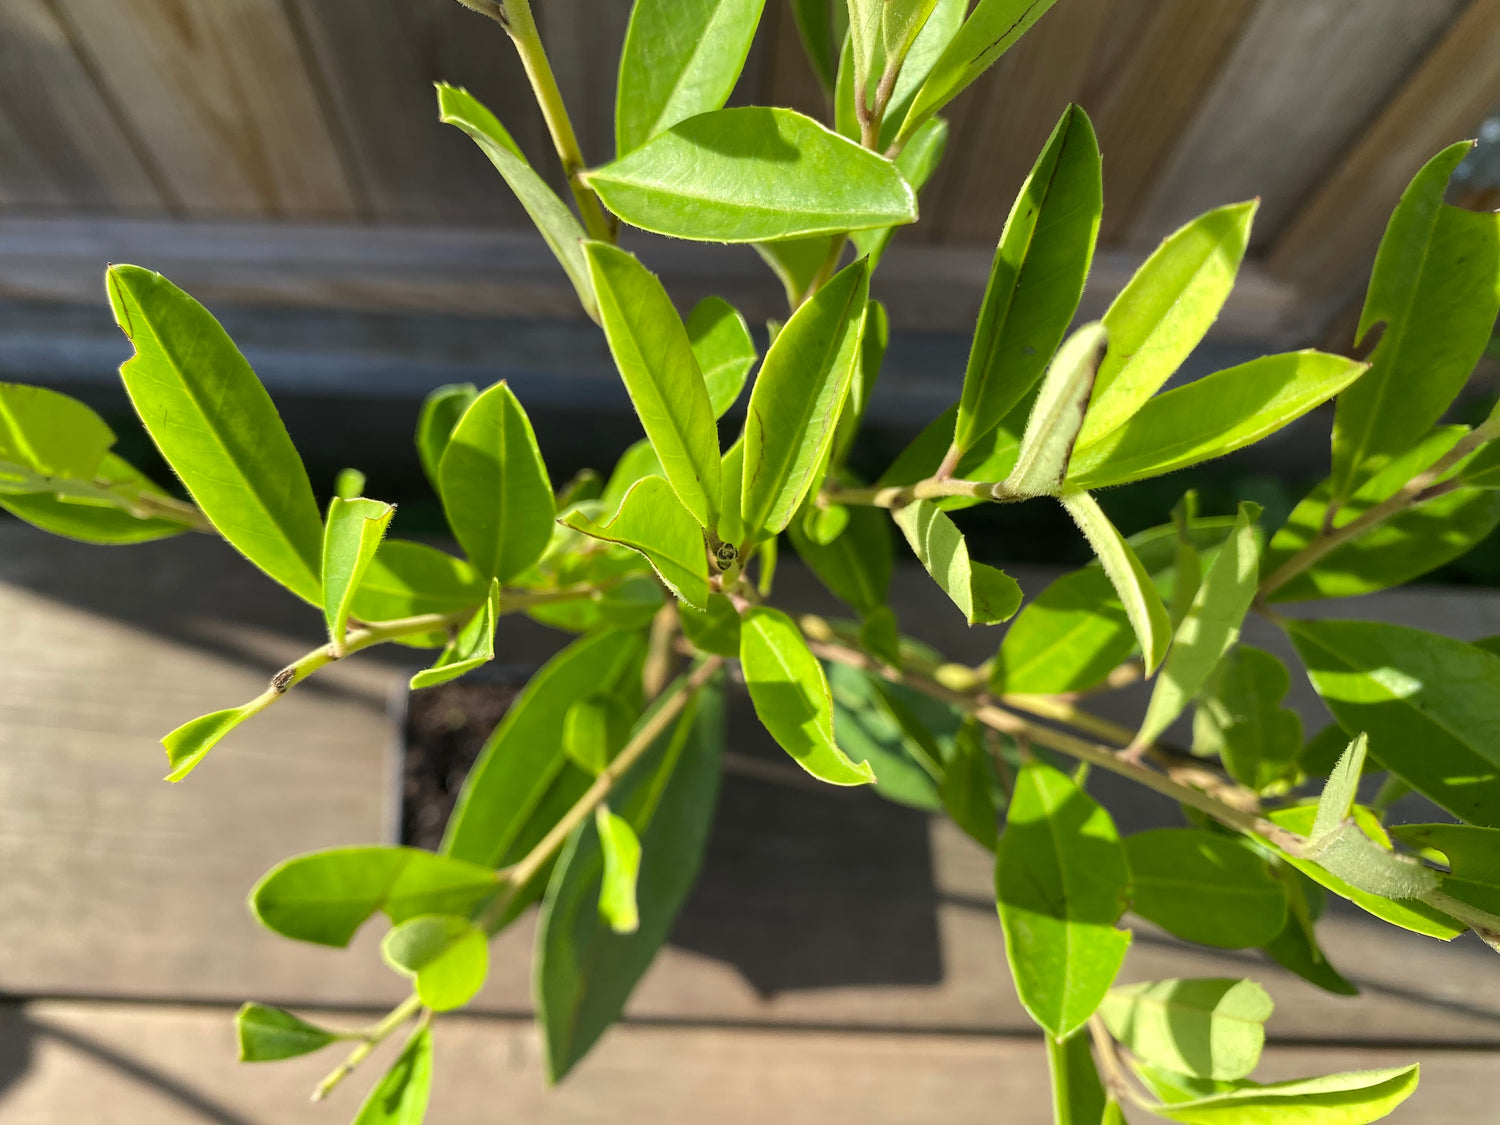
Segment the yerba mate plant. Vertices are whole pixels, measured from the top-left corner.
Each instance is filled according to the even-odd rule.
[[[0,387],[0,504],[40,528],[96,543],[133,543],[193,530],[217,534],[326,618],[329,641],[281,671],[258,698],[187,722],[164,738],[173,782],[203,767],[212,748],[328,664],[385,642],[439,650],[411,687],[440,685],[493,658],[497,619],[521,613],[578,636],[537,673],[486,743],[436,853],[387,845],[343,848],[288,858],[250,892],[255,917],[289,939],[342,947],[375,914],[385,915],[384,959],[413,983],[410,997],[372,1027],[330,1031],[279,1009],[249,1003],[237,1016],[242,1058],[259,1062],[352,1045],[316,1093],[323,1097],[392,1034],[410,1036],[357,1115],[359,1125],[420,1121],[429,1098],[433,1017],[465,1005],[487,976],[489,939],[537,900],[536,1000],[550,1078],[566,1076],[620,1013],[693,884],[715,807],[727,664],[737,660],[760,721],[812,777],[947,814],[994,857],[998,914],[1016,990],[1048,1043],[1058,1122],[1094,1124],[1150,1115],[1195,1125],[1356,1125],[1383,1117],[1416,1088],[1416,1066],[1255,1083],[1271,1000],[1253,980],[1166,980],[1115,987],[1135,914],[1192,943],[1262,952],[1334,995],[1356,991],[1318,949],[1315,921],[1329,892],[1396,926],[1447,941],[1467,929],[1500,946],[1500,648],[1376,622],[1281,617],[1279,603],[1360,594],[1406,582],[1462,554],[1500,522],[1500,411],[1473,429],[1442,421],[1488,343],[1500,304],[1500,218],[1444,204],[1444,188],[1468,145],[1447,148],[1417,174],[1388,225],[1357,331],[1368,363],[1310,350],[1266,356],[1162,392],[1223,307],[1246,249],[1255,203],[1231,204],[1194,220],[1160,244],[1098,322],[1071,329],[1095,248],[1102,206],[1101,157],[1084,109],[1064,113],[1009,214],[979,315],[960,398],[871,483],[845,465],[888,340],[886,314],[869,289],[895,227],[917,220],[917,194],[943,154],[943,108],[1045,14],[1051,0],[852,0],[847,11],[797,0],[798,25],[834,107],[832,128],[786,108],[727,108],[764,0],[636,0],[620,64],[614,161],[585,168],[527,0],[464,0],[505,28],[521,55],[565,171],[573,204],[554,195],[493,114],[462,89],[439,87],[440,116],[470,135],[523,204],[607,341],[645,433],[611,471],[554,488],[522,404],[507,385],[443,387],[424,403],[415,440],[462,556],[384,535],[393,513],[349,470],[321,515],[309,479],[265,389],[210,312],[159,275],[134,265],[109,268],[108,298],[135,352],[120,373],[145,426],[192,499],[179,500],[111,452],[113,433],[81,403],[37,387]],[[1275,529],[1247,502],[1229,517],[1200,516],[1190,491],[1161,527],[1125,539],[1093,499],[1096,490],[1184,469],[1257,441],[1334,398],[1331,474]],[[682,319],[655,275],[615,242],[621,224],[677,238],[752,244],[784,285],[789,309],[763,356],[737,309],[709,294]],[[1097,558],[1023,601],[1015,580],[971,555],[950,511],[983,503],[1062,504]],[[905,636],[886,599],[899,538],[973,626],[998,629],[993,660],[963,667]],[[1187,826],[1123,836],[1085,786],[1090,770],[1110,771],[1181,804]],[[854,615],[848,620],[796,619],[774,607],[776,551],[783,538]],[[1089,714],[1085,697],[1145,677],[1155,682],[1141,726],[1127,730]],[[1283,701],[1292,675],[1307,675],[1337,722],[1309,742]],[[1251,611],[1287,631],[1303,668],[1237,642]],[[1389,825],[1390,801],[1414,789],[1455,822]],[[1159,741],[1190,710],[1191,750]],[[742,431],[720,421],[751,383]],[[1356,803],[1363,776],[1385,778],[1372,804]]]

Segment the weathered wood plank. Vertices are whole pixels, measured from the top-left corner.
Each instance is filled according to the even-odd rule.
[[[168,205],[96,84],[85,60],[80,58],[55,10],[39,0],[8,0],[0,9],[0,205],[25,210],[99,211],[148,214],[165,212]]]
[[[286,217],[342,217],[355,215],[357,203],[283,8],[276,0],[58,0],[99,70],[108,92],[183,209],[193,214]]]
[[[1159,238],[1197,214],[1224,203],[1261,196],[1253,247],[1264,246],[1376,111],[1462,5],[1462,0],[1432,0],[1414,4],[1406,0],[1264,0],[1256,9],[1184,136],[1133,233],[1140,240]]]

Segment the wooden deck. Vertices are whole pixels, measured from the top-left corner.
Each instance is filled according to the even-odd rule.
[[[351,661],[294,693],[226,743],[187,783],[166,786],[158,736],[184,718],[254,695],[274,668],[320,639],[317,615],[273,588],[218,542],[196,538],[115,550],[72,545],[10,523],[0,524],[0,784],[6,814],[0,821],[0,1118],[4,1125],[345,1121],[372,1074],[353,1079],[334,1106],[308,1107],[304,1098],[328,1059],[249,1067],[234,1064],[229,1014],[248,997],[322,1012],[335,1023],[387,1005],[401,992],[365,934],[348,954],[292,944],[259,931],[243,906],[246,889],[272,863],[300,849],[386,839],[394,732],[387,711],[402,670],[378,658]],[[491,980],[470,1013],[439,1021],[433,1121],[606,1122],[1045,1122],[1047,1087],[1040,1047],[1009,986],[984,854],[949,826],[864,794],[777,784],[738,773],[728,777],[705,874],[674,935],[618,1027],[560,1091],[545,1090],[528,1012],[529,923],[498,941]],[[1256,956],[1196,951],[1140,926],[1126,976],[1254,975],[1277,999],[1266,1072],[1284,1076],[1421,1059],[1426,1070],[1418,1095],[1389,1120],[1400,1123],[1500,1122],[1500,962],[1471,940],[1444,946],[1336,910],[1323,931],[1330,956],[1364,991],[1352,1001],[1326,997]],[[1420,590],[1344,604],[1339,612],[1387,617],[1466,637],[1500,632],[1500,596]],[[928,580],[909,573],[898,579],[900,615],[958,655],[983,656],[987,638],[965,628]],[[560,638],[508,618],[496,646],[509,664],[542,660]],[[1098,786],[1126,829],[1174,821],[1171,805]],[[732,724],[737,752],[775,757],[744,713]],[[793,603],[824,604],[806,577],[790,566],[780,583]],[[1038,590],[1045,575],[1020,573],[1024,588]]]

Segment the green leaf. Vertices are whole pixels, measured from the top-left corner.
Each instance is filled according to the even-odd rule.
[[[531,566],[543,553],[551,536],[555,507],[551,484],[528,416],[504,380],[485,390],[469,407],[455,427],[439,466],[440,494],[449,525],[480,575],[505,583]]]
[[[574,214],[528,163],[521,150],[494,114],[464,89],[438,83],[437,90],[441,122],[454,125],[470,136],[508,184],[571,282],[586,313],[597,321],[598,313],[581,245],[586,236]]]
[[[660,460],[649,438],[634,443],[619,457],[599,499],[604,513],[612,513],[617,510],[625,495],[636,482],[647,476],[665,477]]]
[[[1161,1106],[1153,1110],[1160,1116],[1189,1125],[1364,1125],[1384,1117],[1416,1090],[1419,1066],[1355,1072],[1262,1085],[1247,1084],[1232,1091]]]
[[[1178,1073],[1211,1080],[1237,1080],[1247,1076],[1257,1067],[1265,1039],[1264,1024],[1274,1010],[1271,998],[1259,984],[1249,980],[1213,979],[1170,979],[1112,988],[1098,1009],[1111,1035],[1140,1059]]]
[[[1064,113],[1018,195],[998,243],[972,343],[953,440],[965,452],[1005,418],[1044,374],[1076,312],[1090,266],[1102,212],[1101,158],[1091,122],[1081,108],[1071,105]],[[1003,0],[983,0],[969,21],[973,22]],[[1030,0],[1029,9],[1045,8],[1051,0]],[[957,47],[968,31],[968,24],[953,45]]]
[[[1107,351],[1107,334],[1102,324],[1085,325],[1072,335],[1057,352],[1035,399],[1013,470],[1004,483],[1007,490],[1017,496],[1055,495],[1061,488],[1084,415],[1097,370]]]
[[[267,392],[228,336],[208,311],[162,276],[135,266],[111,266],[107,278],[114,315],[136,351],[119,369],[127,391],[148,432],[204,514],[227,541],[261,569],[310,603],[320,605],[322,525],[306,471]]]
[[[623,934],[636,933],[640,923],[637,899],[637,884],[641,860],[641,844],[628,820],[610,812],[607,805],[601,804],[595,808],[595,827],[603,857],[603,870],[599,902],[599,913],[614,933]]]
[[[711,296],[700,301],[687,317],[686,327],[692,350],[703,376],[714,417],[720,418],[739,398],[750,371],[755,365],[758,354],[744,317],[731,305],[721,298]]]
[[[747,541],[747,530],[743,520],[741,511],[744,471],[745,441],[743,433],[724,455],[721,461],[721,488],[720,519],[718,534],[721,542],[738,548]]]
[[[1106,1099],[1090,1048],[1090,1036],[1086,1030],[1077,1032],[1061,1042],[1048,1035],[1046,1041],[1052,1086],[1054,1125],[1103,1125]]]
[[[748,610],[742,618],[740,656],[746,684],[759,719],[778,744],[812,775],[833,785],[861,785],[875,781],[875,774],[867,763],[853,763],[835,742],[831,696],[823,671],[792,619],[780,611],[759,605]]]
[[[1309,842],[1308,853],[1323,869],[1360,891],[1393,900],[1410,900],[1423,899],[1439,889],[1439,878],[1433,871],[1411,857],[1394,854],[1383,832],[1379,834],[1383,842],[1376,844],[1358,825],[1350,824],[1313,837]]]
[[[113,453],[105,453],[87,486],[92,496],[69,490],[8,493],[4,486],[5,467],[0,465],[0,507],[44,531],[86,542],[102,544],[138,543],[174,536],[188,530],[188,524],[169,518],[142,518],[132,514],[139,497],[170,501],[170,496],[139,471]]]
[[[1085,492],[1064,493],[1061,502],[1087,539],[1116,592],[1134,631],[1144,657],[1146,676],[1152,675],[1161,663],[1171,639],[1171,623],[1162,599],[1132,548],[1120,535],[1090,495]]]
[[[636,890],[640,925],[631,933],[616,933],[600,918],[599,907],[604,861],[595,824],[588,820],[568,839],[549,885],[536,932],[535,993],[549,1080],[557,1082],[577,1064],[616,1018],[667,936],[698,875],[716,805],[724,731],[722,682],[704,688],[673,728],[616,786],[611,799],[641,841],[642,855]]]
[[[1058,578],[1022,609],[1005,634],[989,680],[996,693],[1053,694],[1084,690],[1102,683],[1135,649],[1135,636],[1129,620],[1104,570],[1097,566],[1088,566]]]
[[[255,1003],[245,1003],[235,1015],[235,1025],[239,1062],[256,1062],[277,1061],[314,1052],[342,1037],[337,1034],[320,1028],[283,1009]]]
[[[1500,711],[1492,704],[1500,693],[1500,657],[1459,641],[1410,628],[1373,622],[1325,621],[1288,622],[1289,633],[1319,694],[1345,730],[1368,732],[1370,755],[1381,765],[1458,818],[1489,827],[1500,827]]]
[[[474,384],[451,384],[436,388],[424,400],[419,414],[414,441],[423,470],[434,491],[440,490],[439,467],[453,430],[464,413],[479,394]]]
[[[1260,512],[1259,504],[1240,502],[1234,530],[1205,575],[1187,613],[1178,626],[1166,660],[1157,679],[1146,714],[1135,741],[1141,744],[1153,743],[1182,712],[1208,680],[1217,665],[1238,638],[1242,622],[1256,594],[1258,579],[1258,551],[1255,522]]]
[[[948,140],[949,128],[947,120],[934,118],[923,125],[895,158],[895,166],[916,193],[920,193],[940,163]],[[851,232],[850,238],[857,255],[869,258],[871,272],[876,269],[897,228],[893,226]],[[940,8],[961,9],[962,0],[956,3],[940,0]]]
[[[638,0],[633,8],[620,59],[615,111],[616,153],[623,156],[678,122],[703,112],[721,108],[730,95],[744,65],[765,0]]]
[[[795,308],[812,287],[813,282],[833,252],[836,235],[815,235],[814,236],[774,240],[754,243],[753,248],[782,284],[789,307]],[[776,334],[775,330],[768,332],[773,343]]]
[[[160,739],[169,760],[169,772],[164,780],[175,782],[183,780],[222,739],[241,723],[259,712],[265,706],[263,702],[218,711],[190,720]]]
[[[395,510],[393,505],[362,498],[346,499],[335,496],[330,503],[324,537],[322,562],[323,611],[330,638],[337,651],[342,649],[354,594],[373,560]]]
[[[0,383],[0,462],[24,468],[39,475],[82,480],[91,480],[116,440],[114,433],[97,413],[77,399],[46,388],[10,383]]]
[[[1054,0],[980,0],[938,59],[917,93],[900,129],[898,137],[908,137],[927,119],[949,102],[995,62],[1052,6]]]
[[[594,694],[573,702],[568,709],[564,723],[563,738],[564,750],[573,763],[594,778],[602,772],[628,740],[636,715],[618,696]]]
[[[291,858],[271,869],[250,893],[250,906],[263,926],[288,938],[337,947],[346,946],[360,926],[377,911],[383,912],[396,924],[424,914],[472,915],[502,884],[494,870],[415,848],[366,846],[329,849]]]
[[[437,1012],[453,1010],[466,1004],[482,987],[488,972],[488,936],[467,917],[441,914],[428,914],[411,918],[393,927],[385,936],[381,945],[382,956],[391,969],[413,978],[417,995],[425,1006]]]
[[[1182,939],[1222,948],[1257,947],[1275,938],[1285,923],[1287,907],[1285,890],[1259,855],[1236,838],[1202,830],[1169,828],[1149,831],[1127,837],[1124,842],[1132,879],[1132,910]]]
[[[500,609],[500,586],[497,578],[492,583],[485,602],[469,621],[445,647],[431,667],[415,674],[410,681],[410,690],[419,690],[449,682],[494,659],[494,637]]]
[[[934,475],[950,448],[957,412],[957,405],[946,410],[923,429],[878,479],[877,487],[910,485]],[[1011,472],[1019,451],[1019,439],[1003,425],[982,438],[959,460],[955,473],[956,478],[974,480],[1001,480]],[[938,506],[948,511],[970,507],[983,501],[977,498],[949,497],[937,501]]]
[[[1492,490],[1500,489],[1500,441],[1491,441],[1466,463],[1459,477],[1467,485]]]
[[[862,614],[867,614],[886,604],[891,579],[893,560],[892,539],[885,513],[872,507],[856,506],[848,510],[848,522],[841,534],[826,544],[815,543],[804,531],[801,520],[792,520],[787,530],[797,554],[830,591]]]
[[[833,95],[834,79],[840,46],[844,41],[848,24],[847,6],[843,0],[792,0],[792,10],[797,30],[809,62],[826,94]]]
[[[1288,920],[1281,933],[1263,947],[1264,952],[1280,965],[1324,990],[1337,995],[1359,995],[1359,989],[1343,977],[1328,961],[1316,940],[1314,922],[1321,911],[1324,895],[1323,888],[1298,871],[1283,864],[1273,869],[1288,892]]]
[[[930,501],[918,500],[893,513],[893,517],[923,566],[965,616],[969,624],[993,624],[1010,619],[1020,606],[1022,595],[1019,585],[1002,571],[982,563],[972,562],[963,536],[951,519]]]
[[[1443,824],[1409,824],[1392,827],[1392,834],[1412,847],[1440,853],[1450,872],[1441,878],[1441,890],[1460,901],[1492,914],[1500,914],[1500,830],[1467,825]]]
[[[1226,454],[1267,437],[1341,391],[1365,371],[1365,365],[1343,357],[1307,350],[1264,357],[1202,378],[1153,398],[1117,429],[1075,449],[1067,477],[1070,488],[1094,489],[1160,475]]]
[[[1367,755],[1368,737],[1362,733],[1350,742],[1329,774],[1316,806],[1316,814],[1310,837],[1316,839],[1339,829],[1352,814],[1356,802],[1357,792]]]
[[[1278,706],[1290,687],[1290,677],[1284,665],[1273,655],[1255,647],[1238,645],[1225,656],[1200,696],[1194,719],[1193,753],[1207,756],[1217,754],[1232,777],[1258,792],[1293,777],[1302,743],[1302,724],[1297,712]]]
[[[500,864],[561,769],[568,763],[562,737],[569,707],[575,700],[606,691],[638,674],[645,647],[641,633],[601,630],[578,639],[551,659],[534,675],[488,740],[467,777],[446,830],[442,853],[488,866]]]
[[[954,38],[963,22],[968,8],[967,0],[938,0],[906,56],[886,108],[880,135],[880,150],[886,151],[894,144],[914,100],[938,60]],[[897,163],[906,175],[902,160],[912,148],[920,143],[923,132],[939,119],[930,118],[906,138]],[[907,179],[917,188],[917,182],[908,174]]]
[[[982,734],[976,722],[968,722],[961,728],[954,742],[953,752],[946,761],[944,775],[938,788],[944,807],[953,821],[981,846],[993,852],[998,845],[995,806],[991,796],[991,772]]]
[[[601,525],[576,511],[563,518],[565,524],[595,539],[621,544],[636,551],[649,561],[660,578],[679,599],[698,609],[705,609],[709,596],[709,566],[702,528],[682,504],[667,481],[653,476],[638,481],[626,495],[617,513],[609,523]]]
[[[1020,999],[1031,1017],[1053,1037],[1064,1038],[1086,1022],[1111,986],[1130,943],[1130,933],[1115,928],[1124,908],[1130,878],[1124,852],[1110,815],[1062,772],[1034,760],[1023,765],[1017,776],[996,866],[997,903],[1006,943],[1006,952]]]
[[[616,162],[583,174],[583,179],[622,220],[647,231],[700,241],[757,242],[913,222],[916,218],[916,196],[892,163],[790,109],[743,107],[708,112],[681,122]]]
[[[470,606],[478,607],[487,595],[487,584],[467,562],[422,543],[387,538],[381,544],[354,593],[352,604],[352,614],[365,622],[374,622],[432,613],[453,613]]]
[[[367,1097],[352,1125],[421,1125],[425,1117],[431,1085],[432,1056],[431,1033],[428,1027],[422,1026],[410,1038],[395,1062]]]
[[[584,246],[600,305],[602,321],[619,372],[670,484],[684,506],[704,528],[717,528],[720,485],[720,454],[713,407],[687,332],[659,280],[631,255],[605,243],[589,242]]]
[[[1145,262],[1106,312],[1104,320],[1112,346],[1098,372],[1086,421],[1079,436],[1081,445],[1097,441],[1127,422],[1187,359],[1215,322],[1232,288],[1248,243],[1250,230],[1259,200],[1222,207],[1197,217],[1167,238]]]
[[[1500,214],[1474,212],[1442,203],[1449,179],[1475,142],[1453,144],[1431,159],[1415,176],[1395,210],[1380,245],[1355,339],[1362,343],[1377,325],[1385,326],[1367,374],[1339,398],[1333,423],[1333,500],[1343,500],[1388,458],[1404,453],[1444,414],[1488,345],[1500,305]]]
[[[711,593],[705,610],[701,611],[688,607],[679,607],[679,621],[685,638],[702,652],[731,657],[738,657],[740,641],[740,615],[728,597],[720,593]]]
[[[892,705],[895,693],[887,694],[868,674],[847,665],[831,663],[826,665],[834,707],[835,732],[839,745],[847,747],[850,754],[870,762],[878,775],[874,787],[877,794],[896,803],[933,812],[944,808],[936,780],[944,774],[941,749],[935,758],[896,717]],[[940,733],[927,728],[932,716],[924,714],[916,723],[927,741],[952,742],[960,725],[960,716],[948,709],[940,716],[948,721]],[[941,707],[928,697],[920,697],[930,705]]]
[[[785,529],[815,481],[834,438],[837,423],[859,356],[870,279],[865,261],[858,261],[836,275],[792,315],[767,353],[750,398],[746,423],[741,512],[747,534],[758,539]]]

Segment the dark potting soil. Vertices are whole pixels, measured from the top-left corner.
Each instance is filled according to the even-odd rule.
[[[410,694],[406,714],[402,788],[401,843],[436,851],[464,780],[488,738],[525,684],[520,682],[455,682]]]

